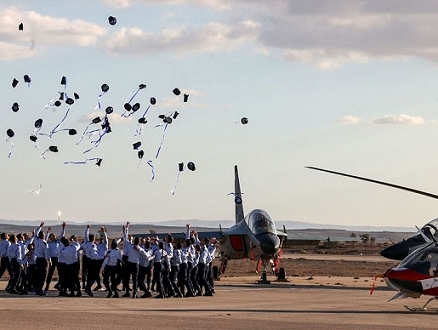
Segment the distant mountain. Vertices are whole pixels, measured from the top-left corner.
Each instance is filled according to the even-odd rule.
[[[335,229],[351,231],[370,232],[405,232],[410,233],[415,231],[414,227],[368,226],[337,225],[310,223],[311,222],[290,221],[276,221],[275,223],[278,229],[282,229],[283,225],[289,230],[318,229]],[[205,220],[192,219],[188,220],[172,220],[150,223],[130,223],[133,225],[146,225],[165,227],[177,227],[184,230],[186,224],[190,223],[191,227],[213,228],[217,230],[220,226],[223,228],[229,228],[234,224],[234,220]],[[55,226],[60,224],[60,221],[56,220],[27,220],[22,221],[14,220],[8,220],[0,219],[0,224],[23,226],[38,226],[41,221],[44,221],[46,226]],[[121,222],[119,223],[109,223],[104,225],[118,226],[124,224]],[[69,222],[67,223],[74,225],[82,225],[86,223]],[[95,222],[86,222],[92,225],[101,225],[101,223]]]

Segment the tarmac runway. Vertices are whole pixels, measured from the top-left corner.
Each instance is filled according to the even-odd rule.
[[[147,329],[151,327],[168,330],[173,329],[318,329],[330,330],[339,329],[386,329],[436,329],[438,321],[438,314],[432,311],[417,313],[407,311],[402,305],[407,304],[418,307],[426,301],[426,296],[416,300],[397,300],[386,303],[395,293],[379,285],[371,296],[369,292],[369,285],[352,287],[331,285],[320,286],[296,281],[266,285],[253,284],[255,278],[229,278],[216,283],[216,293],[214,297],[175,298],[161,299],[105,298],[105,291],[97,292],[94,297],[68,298],[57,296],[57,291],[52,290],[47,297],[10,295],[4,292],[5,281],[0,281],[0,318],[4,327],[18,326],[18,322],[32,329]],[[438,307],[438,303],[431,302],[430,307]]]

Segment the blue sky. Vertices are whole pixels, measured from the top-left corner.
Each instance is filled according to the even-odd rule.
[[[21,220],[56,219],[59,209],[65,221],[132,222],[150,222],[180,219],[226,220],[234,217],[233,200],[227,194],[233,190],[233,166],[238,163],[246,210],[263,207],[275,220],[350,225],[415,226],[436,218],[437,202],[428,198],[349,179],[308,170],[304,166],[315,166],[368,177],[438,193],[436,178],[438,87],[438,33],[437,4],[432,1],[316,1],[172,0],[30,1],[2,1],[0,8],[0,110],[2,114],[0,132],[11,128],[15,131],[13,153],[9,159],[10,141],[0,144],[0,168],[2,176],[0,195],[0,218]],[[41,132],[47,133],[61,120],[68,108],[65,104],[58,108],[44,106],[64,88],[59,81],[66,75],[68,94],[78,93],[80,97],[71,108],[62,128],[75,128],[80,134],[72,137],[64,131],[49,137],[39,136],[39,149],[28,139],[38,118],[45,120]],[[91,145],[88,137],[78,146],[79,136],[93,117],[104,114],[95,109],[102,83],[110,85],[110,91],[101,97],[102,108],[111,105],[115,111],[110,117],[112,130],[91,153],[82,154]],[[141,83],[148,85],[134,99],[141,104],[141,110],[128,119],[122,119],[123,103]],[[178,111],[181,115],[167,128],[160,156],[154,159],[163,132],[158,115]],[[151,107],[142,136],[134,136],[137,121],[151,97],[157,98],[157,104]],[[170,193],[176,181],[179,161],[196,163],[196,171],[182,171],[175,195]],[[104,158],[100,168],[90,162],[84,165],[64,165],[65,161],[80,161],[91,157]],[[132,144],[140,140],[145,154],[141,165]],[[186,104],[171,92],[176,87],[191,96]],[[39,156],[49,145],[57,145],[60,152]],[[152,160],[156,175],[153,182],[147,160]],[[26,73],[33,79],[29,88],[22,80]],[[108,15],[117,17],[117,25],[108,25]],[[14,102],[21,104],[18,113],[10,109]],[[237,124],[243,116],[249,119],[248,125]],[[15,89],[10,85],[14,77],[20,81]],[[38,188],[42,184],[39,195],[27,192]],[[17,28],[23,22],[23,32]]]

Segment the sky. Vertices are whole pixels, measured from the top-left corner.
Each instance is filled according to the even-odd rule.
[[[0,5],[0,132],[4,132],[4,142],[0,144],[0,220],[56,220],[60,210],[64,221],[113,223],[126,221],[148,223],[177,219],[230,220],[234,218],[233,198],[227,194],[234,190],[234,165],[238,164],[245,212],[258,207],[266,210],[274,221],[303,221],[312,223],[369,226],[419,226],[437,217],[438,202],[430,198],[304,168],[314,166],[389,182],[438,194],[437,170],[438,140],[438,7],[437,1],[281,0],[79,0],[75,1],[47,0],[3,0]],[[80,137],[93,118],[104,117],[107,106],[114,107],[114,113],[108,116],[112,132],[102,136],[101,143],[88,153],[98,135],[87,136],[78,144]],[[59,129],[75,128],[79,134],[70,136],[67,131],[38,136],[38,145],[29,140],[38,118],[44,119],[39,133],[48,133],[60,124]],[[139,83],[147,86],[136,94],[131,104],[140,103],[140,110],[128,118],[122,117],[124,104],[138,89]],[[59,108],[52,105],[61,92],[80,95],[71,107],[64,103]],[[158,101],[148,109],[143,134],[135,136],[139,119],[149,105],[151,96]],[[176,111],[180,114],[166,127],[158,115],[171,115]],[[194,162],[197,170],[178,171],[181,163]],[[83,164],[67,163],[84,161],[89,158],[103,158],[100,168],[93,160]],[[141,140],[142,160],[132,145]],[[7,141],[7,129],[12,129],[16,135]],[[116,16],[117,24],[109,25],[108,16]],[[58,152],[45,152],[49,146],[58,146]],[[24,74],[33,79],[29,85],[23,81]],[[19,103],[19,112],[12,111],[13,102]],[[101,84],[110,86],[102,96]],[[183,102],[183,94],[189,94],[188,102]],[[178,96],[173,93],[175,87],[182,92]],[[247,124],[240,123],[243,117],[249,118]],[[64,75],[68,84],[59,84]],[[14,77],[20,82],[12,88]],[[158,158],[156,153],[163,140]]]

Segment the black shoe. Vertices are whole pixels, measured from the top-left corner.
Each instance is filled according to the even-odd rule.
[[[156,296],[154,297],[156,298],[163,298],[165,297],[161,294],[160,294]]]
[[[100,284],[96,286],[93,290],[94,291],[99,291],[102,287]]]
[[[68,294],[67,297],[75,297],[75,295],[73,291],[72,293]]]
[[[121,296],[123,297],[130,297],[130,296],[129,292],[127,292],[123,295]]]
[[[196,294],[196,296],[202,296],[202,294],[199,290]]]
[[[181,298],[184,296],[180,293],[179,293],[175,295],[174,294],[174,298]]]
[[[112,297],[113,298],[119,298],[118,292],[116,291]]]
[[[213,294],[210,290],[209,292],[207,292],[203,295],[206,296],[213,296]]]
[[[21,295],[27,295],[28,293],[28,291],[27,290],[23,290],[18,294]]]
[[[146,292],[140,297],[143,298],[148,298],[152,296],[150,292]]]
[[[85,293],[91,297],[93,297],[93,295],[92,291],[88,288],[87,287],[84,291]]]
[[[112,296],[112,292],[110,291],[108,291],[108,293],[106,297],[107,298],[111,298]]]
[[[46,296],[47,294],[40,290],[40,291],[37,292],[37,295],[42,296]]]
[[[81,291],[78,291],[75,296],[78,297],[82,297],[82,295]]]
[[[18,294],[20,293],[13,288],[12,287],[9,291],[10,294]]]
[[[61,289],[59,283],[57,283],[56,285],[55,283],[54,289],[58,290],[59,291]]]

